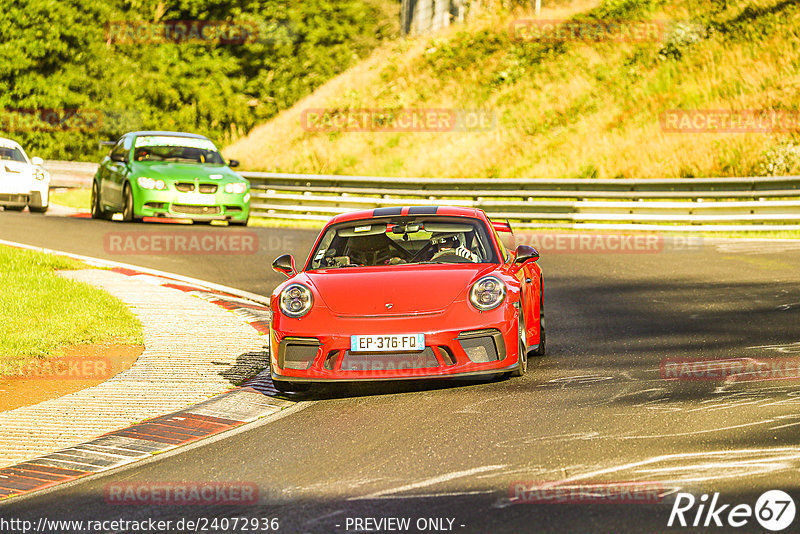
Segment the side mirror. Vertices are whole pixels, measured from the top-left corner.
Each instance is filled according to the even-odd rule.
[[[239,166],[240,164],[241,163],[237,160],[231,159],[228,163],[229,167],[234,168]]]
[[[540,257],[538,251],[533,247],[526,245],[519,245],[516,250],[516,256],[515,263],[523,263],[529,260],[537,261]]]
[[[113,153],[109,156],[112,161],[124,163],[126,162],[125,156],[121,154],[115,154],[112,152]]]
[[[31,158],[31,161],[32,165],[38,166],[42,166],[44,164],[44,160],[41,157],[35,156]]]
[[[296,272],[295,264],[293,256],[289,254],[285,254],[275,259],[272,265],[273,270],[282,273],[288,277],[294,276]]]

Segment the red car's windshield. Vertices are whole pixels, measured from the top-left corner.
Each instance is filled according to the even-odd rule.
[[[348,222],[328,227],[313,253],[308,270],[369,266],[384,266],[432,263],[497,263],[496,249],[484,224],[479,220],[463,218],[427,217],[405,217],[394,220],[381,220],[373,219]]]

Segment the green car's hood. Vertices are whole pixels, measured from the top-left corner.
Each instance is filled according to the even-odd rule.
[[[244,179],[230,169],[226,164],[192,164],[169,162],[135,162],[132,166],[132,175],[138,177],[145,176],[154,179],[190,181],[197,179],[223,183],[234,181],[244,181]]]

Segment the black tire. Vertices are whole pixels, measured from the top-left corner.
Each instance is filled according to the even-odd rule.
[[[135,214],[134,199],[130,185],[126,183],[124,187],[123,200],[123,221],[128,222],[140,222],[142,219]]]
[[[520,306],[520,312],[518,320],[518,367],[509,373],[513,377],[520,377],[526,375],[528,364],[528,353],[527,346],[523,337],[524,336],[525,326],[523,312],[523,306]]]
[[[232,226],[247,226],[249,221],[249,217],[244,221],[229,221],[229,225]]]
[[[31,194],[28,205],[29,212],[34,213],[46,213],[49,207],[49,194],[48,197],[48,204],[44,205],[42,203],[42,196],[40,192],[36,192]]]
[[[530,352],[530,356],[540,357],[545,356],[546,352],[546,334],[545,323],[544,304],[543,293],[540,302],[540,342],[538,347]],[[542,287],[541,283],[539,287]]]
[[[91,193],[90,207],[92,219],[109,220],[111,215],[102,208],[100,193],[97,182],[93,181]]]
[[[4,211],[9,211],[20,212],[24,210],[25,206],[4,206]]]

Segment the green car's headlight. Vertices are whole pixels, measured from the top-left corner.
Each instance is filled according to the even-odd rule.
[[[236,182],[238,183],[230,183],[226,184],[224,189],[226,193],[233,194],[242,194],[246,192],[247,188],[247,183]]]
[[[151,178],[147,177],[138,177],[137,180],[138,185],[144,189],[153,190],[161,190],[165,189],[166,185],[163,180],[155,180]]]

